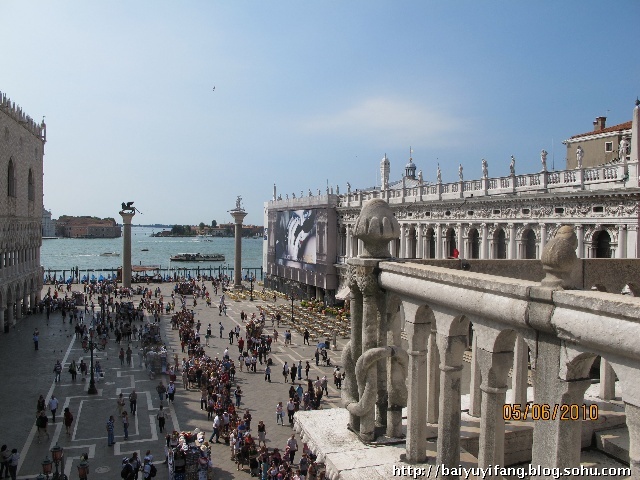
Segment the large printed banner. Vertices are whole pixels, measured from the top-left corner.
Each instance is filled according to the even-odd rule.
[[[277,213],[275,238],[276,238],[276,260],[278,264],[296,268],[302,268],[308,270],[315,270],[316,258],[316,210],[292,210],[290,211],[280,211]]]

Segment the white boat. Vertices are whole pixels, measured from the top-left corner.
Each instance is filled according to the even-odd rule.
[[[105,252],[100,254],[100,256],[118,257],[120,256],[120,253],[116,252]]]

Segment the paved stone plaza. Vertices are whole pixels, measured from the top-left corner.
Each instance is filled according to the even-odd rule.
[[[0,358],[6,378],[4,393],[1,397],[0,443],[19,450],[22,456],[17,478],[34,479],[41,471],[41,463],[56,443],[65,449],[65,471],[70,479],[78,479],[77,466],[80,454],[89,453],[90,479],[100,478],[111,479],[119,478],[121,459],[137,451],[142,457],[149,448],[158,467],[158,479],[168,478],[167,470],[161,463],[164,459],[164,437],[159,433],[155,417],[160,403],[155,388],[161,378],[166,385],[169,378],[160,375],[151,381],[144,367],[140,368],[136,342],[132,342],[133,355],[132,366],[121,366],[117,353],[120,346],[112,339],[104,352],[97,351],[93,360],[99,360],[105,371],[105,380],[97,383],[98,395],[87,395],[88,381],[82,383],[80,375],[74,384],[67,369],[70,361],[83,359],[89,364],[89,354],[84,352],[69,323],[63,324],[61,314],[51,314],[48,327],[44,314],[30,315],[19,321],[14,329],[0,339]],[[302,346],[302,337],[293,332],[293,345],[285,347],[281,337],[272,346],[272,384],[264,383],[264,374],[259,365],[257,373],[237,372],[236,379],[244,392],[241,408],[251,410],[254,424],[263,419],[267,427],[267,445],[282,448],[292,431],[289,426],[275,426],[275,407],[278,401],[286,402],[290,383],[284,383],[280,368],[284,361],[311,361],[310,377],[326,375],[329,380],[329,395],[323,398],[323,409],[339,405],[339,394],[333,387],[332,375],[333,367],[315,366],[315,345]],[[212,332],[217,335],[219,320],[225,327],[225,338],[210,338],[207,354],[220,357],[229,342],[226,333],[240,321],[240,310],[253,314],[264,301],[228,301],[227,317],[220,317],[216,307],[208,308],[203,300],[195,307],[196,319],[201,321],[203,338],[208,323],[212,324]],[[178,376],[175,406],[164,402],[167,419],[166,430],[192,430],[197,427],[211,434],[211,423],[200,409],[200,391],[185,391]],[[49,438],[39,443],[35,423],[36,402],[41,394],[48,400],[53,393],[60,401],[55,425],[49,422]],[[237,473],[235,463],[231,462],[229,448],[223,444],[213,444],[215,479],[250,478],[248,471]],[[138,393],[138,413],[130,418],[129,439],[124,442],[122,424],[118,417],[116,398],[121,391],[126,397],[134,387]],[[177,332],[170,329],[169,316],[162,315],[162,333],[171,355],[181,350]],[[110,414],[116,417],[116,445],[108,448],[105,424]],[[63,409],[68,406],[74,416],[71,435],[66,434],[61,421]],[[54,383],[53,367],[57,358],[63,362],[61,383]],[[40,329],[39,351],[34,350],[32,335],[34,328]],[[161,285],[165,299],[169,297],[173,284]],[[278,330],[281,335],[288,326],[282,323]],[[340,353],[331,351],[331,358],[337,360]],[[229,352],[238,356],[235,343]],[[136,305],[141,297],[134,296]],[[344,340],[339,340],[339,349]]]

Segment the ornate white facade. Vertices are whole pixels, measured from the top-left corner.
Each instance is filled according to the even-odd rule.
[[[38,124],[0,92],[0,331],[5,331],[8,326],[14,325],[21,316],[36,305],[43,280],[43,272],[40,262],[40,247],[42,242],[43,184],[43,165],[44,145],[46,141],[46,127],[44,123]]]

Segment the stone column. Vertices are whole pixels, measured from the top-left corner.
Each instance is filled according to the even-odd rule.
[[[427,432],[426,427],[426,410],[427,404],[424,400],[427,396],[427,357],[428,323],[422,323],[426,319],[418,317],[417,313],[419,305],[407,301],[403,301],[405,316],[405,329],[407,333],[409,344],[408,352],[409,356],[408,373],[408,382],[409,386],[407,408],[406,461],[410,463],[418,463],[426,461]]]
[[[350,264],[356,259],[348,258],[349,269],[349,273],[348,277],[351,295],[350,308],[351,338],[348,344],[353,365],[350,366],[345,364],[346,381],[342,388],[341,394],[343,401],[347,402],[349,397],[359,401],[359,395],[355,375],[355,364],[362,354],[362,315],[363,301],[362,294],[358,288],[355,276],[355,267]],[[360,428],[360,419],[357,415],[351,414],[349,424],[354,431],[358,432]]]
[[[482,376],[482,399],[478,462],[479,467],[486,468],[490,465],[504,465],[504,453],[505,425],[503,415],[503,407],[505,403],[508,373],[512,362],[513,352],[490,352],[478,347],[477,351],[478,361]],[[502,479],[501,475],[491,475],[486,478]]]
[[[510,223],[509,225],[508,223],[508,234],[509,236],[507,248],[507,259],[514,259],[515,257],[515,247],[516,243],[515,236],[515,231],[514,224]]]
[[[37,295],[35,291],[30,293],[30,308],[32,312],[37,306]]]
[[[128,212],[120,211],[119,213],[123,220],[123,247],[122,256],[123,260],[122,269],[122,285],[126,288],[131,288],[132,263],[131,256],[131,225],[135,212]]]
[[[513,404],[520,404],[524,407],[527,402],[528,376],[528,346],[522,337],[517,334],[515,342],[513,363],[512,378],[513,400]]]
[[[480,259],[484,260],[489,258],[487,254],[488,238],[488,228],[485,222],[481,225],[481,236],[480,255]]]
[[[21,298],[17,298],[15,304],[15,322],[16,322],[22,318],[22,300]]]
[[[461,379],[463,356],[466,345],[466,336],[452,336],[437,334],[438,347],[440,356],[440,398],[437,446],[437,463],[450,467],[457,467],[460,463],[460,436],[461,414]],[[451,475],[440,477],[458,480],[458,476]],[[414,382],[412,389],[416,386]]]
[[[578,242],[578,244],[576,250],[576,254],[578,258],[585,258],[586,256],[584,252],[584,229],[583,225],[579,224],[580,225],[576,225],[576,234]]]
[[[435,244],[435,258],[438,259],[442,259],[443,257],[442,232],[442,227],[439,223],[435,225],[435,237],[436,235]]]
[[[615,399],[615,372],[607,360],[601,357],[600,368],[600,378],[599,397],[605,400],[611,400]]]
[[[234,289],[242,289],[242,246],[242,223],[244,218],[247,214],[242,207],[237,206],[236,209],[230,211],[230,213],[234,219],[235,223],[235,247],[234,270]]]
[[[424,229],[423,225],[419,224],[415,226],[416,236],[416,258],[420,259],[424,258],[424,252],[423,254],[424,246],[424,239],[423,235]]]
[[[626,251],[626,225],[618,225],[618,247],[616,251],[616,258],[627,258]]]
[[[406,238],[407,234],[406,225],[402,224],[400,228],[400,248],[397,257],[400,258],[406,258]]]
[[[0,305],[0,333],[4,332],[5,320],[5,307],[2,305]]]
[[[547,238],[546,224],[541,222],[540,227],[540,242],[539,251],[542,253],[546,245],[546,236]],[[546,172],[544,176],[546,177]]]
[[[474,329],[472,341],[472,352],[470,378],[470,394],[469,415],[476,417],[480,417],[481,413],[482,394],[480,388],[482,378],[480,368],[478,367],[477,354],[477,335]]]
[[[436,325],[432,324],[430,333],[428,338],[427,353],[427,400],[426,404],[427,410],[427,423],[438,424],[439,412],[440,380],[439,358],[437,344],[437,336]]]
[[[15,321],[13,313],[14,304],[11,300],[7,306],[5,322],[6,320],[7,325],[11,326],[15,326]]]
[[[387,367],[388,403],[387,408],[386,435],[391,438],[400,438],[402,435],[402,406],[406,405],[407,397],[407,389],[405,385],[406,373],[405,369],[395,356],[387,360]],[[386,312],[387,322],[387,344],[397,346],[401,345],[401,328],[399,306],[396,302],[389,302],[389,298],[387,295],[387,307]],[[394,307],[393,311],[389,310],[392,305]]]

